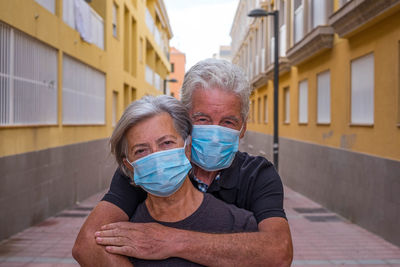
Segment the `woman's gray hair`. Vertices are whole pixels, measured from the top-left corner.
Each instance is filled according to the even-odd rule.
[[[215,88],[221,89],[225,91],[231,92],[239,96],[241,103],[241,115],[244,122],[248,116],[250,101],[251,87],[243,71],[240,67],[225,60],[215,59],[207,59],[199,62],[192,66],[189,71],[185,74],[181,92],[181,101],[190,111],[192,102],[192,97],[194,90],[199,89],[211,90]]]
[[[158,96],[145,96],[139,100],[132,102],[125,110],[122,116],[118,122],[114,130],[110,139],[111,152],[115,157],[120,168],[124,173],[126,175],[132,178],[132,172],[123,164],[123,159],[127,157],[129,152],[128,143],[126,139],[126,134],[129,129],[144,120],[162,113],[168,113],[172,118],[174,123],[174,127],[183,139],[184,141],[191,134],[192,128],[192,123],[185,106],[178,100],[172,97],[164,95]]]

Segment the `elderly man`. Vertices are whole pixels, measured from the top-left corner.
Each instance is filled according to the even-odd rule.
[[[208,193],[204,194],[195,188],[188,177],[188,173],[192,168],[190,161],[192,123],[187,110],[182,103],[173,97],[163,95],[158,97],[146,96],[130,104],[127,108],[116,126],[110,139],[111,149],[121,170],[131,178],[132,186],[138,186],[148,193],[145,201],[139,204],[130,220],[132,222],[150,223],[154,222],[174,228],[199,231],[207,233],[222,233],[253,232],[257,231],[256,221],[251,212],[226,203]],[[136,266],[202,266],[184,259],[175,257],[159,260],[148,260],[131,257],[131,262]],[[96,238],[101,243],[118,243],[112,235]],[[128,250],[128,254],[134,255],[135,253]],[[214,214],[218,212],[218,218],[215,218]]]
[[[182,102],[187,107],[194,126],[192,136],[192,163],[193,167],[190,177],[193,184],[201,191],[210,193],[222,200],[253,212],[258,224],[258,233],[211,234],[170,228],[157,224],[141,224],[127,222],[134,212],[138,203],[143,201],[144,194],[132,187],[125,187],[129,180],[120,171],[116,171],[109,191],[88,217],[79,234],[73,250],[74,257],[83,265],[90,265],[94,258],[98,260],[95,265],[119,265],[128,260],[123,255],[146,259],[163,259],[171,257],[183,258],[203,265],[224,266],[246,265],[279,266],[290,266],[292,259],[292,242],[289,228],[283,208],[283,187],[279,176],[270,162],[261,157],[254,157],[238,151],[238,139],[244,136],[246,129],[246,121],[249,109],[249,98],[251,90],[241,69],[231,63],[221,60],[208,59],[197,63],[186,73],[182,89]],[[109,242],[99,242],[105,237],[109,238]],[[95,235],[98,243],[107,247],[96,246]]]

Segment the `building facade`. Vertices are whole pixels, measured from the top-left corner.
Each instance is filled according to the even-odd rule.
[[[219,48],[219,52],[214,54],[213,53],[213,58],[226,60],[230,62],[231,62],[232,58],[231,47],[227,45],[221,45]]]
[[[171,80],[174,79],[177,81],[169,84],[170,91],[170,95],[173,96],[179,100],[180,100],[180,91],[182,86],[185,73],[186,61],[186,54],[171,46],[170,51],[171,73],[169,77],[170,77]]]
[[[295,0],[245,1],[241,0],[231,28],[233,62],[243,67],[254,89],[251,98],[251,109],[248,121],[248,130],[240,149],[272,159],[272,148],[274,97],[273,83],[274,65],[274,28],[272,16],[251,18],[246,15],[254,8],[262,8],[268,11],[279,10],[279,113],[279,171],[285,184],[369,230],[400,246],[400,233],[396,222],[400,221],[400,37],[400,0],[325,0]]]
[[[169,43],[172,33],[163,0],[96,0],[92,1],[76,0],[19,0],[7,1],[1,0],[0,5],[0,177],[1,190],[0,207],[2,214],[0,221],[0,240],[42,220],[108,186],[116,166],[109,150],[108,139],[121,114],[128,104],[146,94],[157,95],[163,92],[163,81],[170,72]]]

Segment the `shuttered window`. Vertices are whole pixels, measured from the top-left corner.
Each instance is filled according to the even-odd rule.
[[[49,46],[3,23],[0,23],[0,125],[4,126],[13,125],[45,125],[57,123],[57,51]]]
[[[374,124],[374,56],[372,53],[352,61],[351,66],[351,123],[362,124]]]
[[[330,84],[330,74],[329,70],[324,72],[317,75],[317,95],[318,93],[317,100],[317,122],[320,123],[330,123],[331,117],[330,111],[331,107],[330,102],[331,102],[330,93],[331,95]]]
[[[63,124],[105,124],[105,74],[89,66],[76,60],[69,56],[65,55],[63,57],[63,87],[62,91],[63,95]]]
[[[299,83],[299,118],[298,116],[299,123],[307,123],[308,121],[308,82],[309,81],[305,80]]]

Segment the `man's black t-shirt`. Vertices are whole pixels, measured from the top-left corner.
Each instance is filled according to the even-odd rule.
[[[224,233],[247,232],[253,232],[257,231],[257,226],[256,221],[251,212],[241,209],[217,199],[211,195],[206,193],[200,207],[192,214],[183,220],[176,222],[162,222],[154,220],[151,216],[144,202],[139,205],[130,221],[138,223],[143,223],[156,222],[169,227],[200,232],[211,233]],[[175,257],[162,260],[145,260],[134,258],[130,258],[130,261],[136,266],[202,266],[181,258],[173,258]]]
[[[230,167],[220,172],[220,179],[213,181],[208,188],[207,192],[211,194],[225,202],[253,212],[258,224],[262,220],[272,217],[280,217],[287,218],[283,209],[283,186],[279,176],[272,164],[264,158],[259,156],[255,157],[243,152],[237,152],[234,161]],[[146,192],[140,188],[130,185],[129,180],[120,170],[117,170],[113,177],[110,188],[102,200],[107,201],[114,204],[120,208],[131,218],[138,205],[146,199]],[[193,184],[197,182],[192,180]]]

